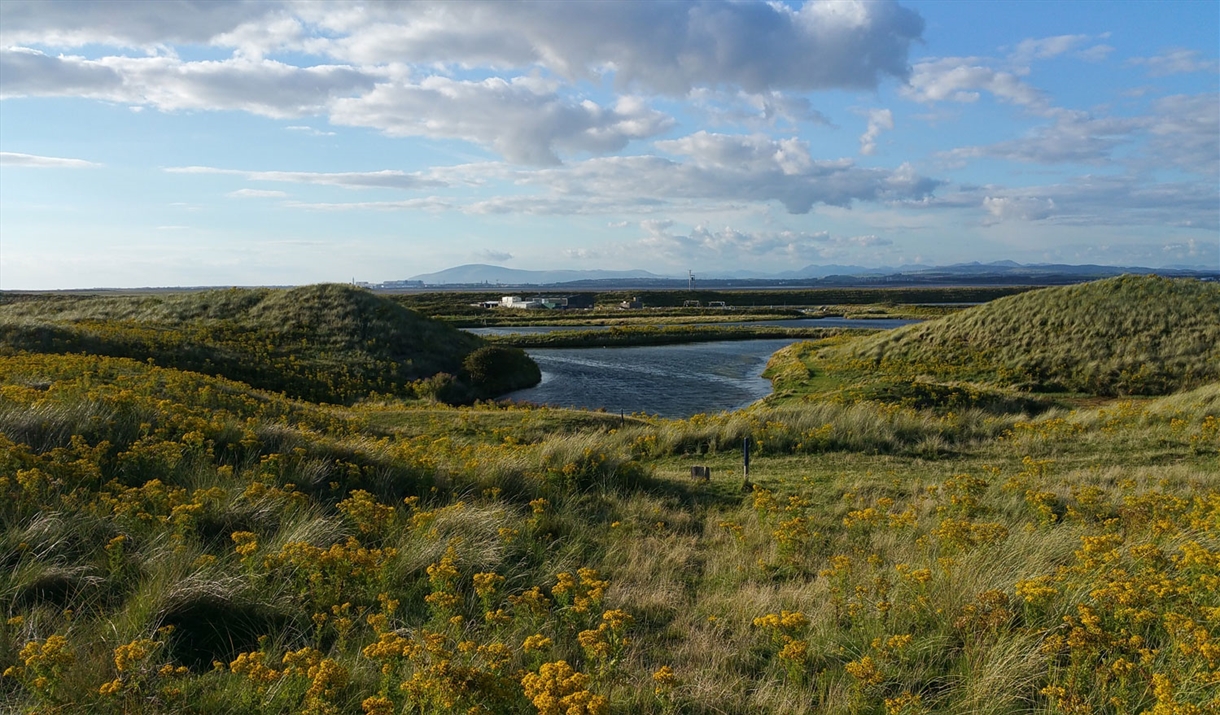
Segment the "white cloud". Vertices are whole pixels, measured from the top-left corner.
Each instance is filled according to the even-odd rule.
[[[1062,35],[1051,37],[1035,39],[1026,39],[1018,44],[1011,56],[1011,60],[1022,65],[1036,59],[1048,59],[1064,54],[1091,40],[1089,35]]]
[[[987,223],[1003,222],[1015,220],[1032,221],[1044,219],[1050,216],[1055,208],[1054,200],[1029,196],[997,197],[988,196],[983,199],[982,206],[990,214],[993,220]]]
[[[1152,57],[1138,57],[1128,60],[1127,64],[1133,66],[1145,66],[1150,76],[1157,77],[1198,72],[1216,72],[1220,65],[1215,60],[1203,59],[1199,51],[1187,49],[1173,49]]]
[[[1100,62],[1105,60],[1109,55],[1115,51],[1115,47],[1104,44],[1098,44],[1075,53],[1076,57],[1087,62]]]
[[[795,10],[777,3],[706,1],[687,3],[602,2],[598,3],[513,2],[413,3],[353,6],[309,5],[301,12],[338,39],[316,45],[337,58],[363,63],[403,62],[523,68],[540,65],[572,81],[612,72],[619,88],[633,87],[680,96],[694,87],[734,86],[755,93],[776,89],[873,88],[883,76],[906,77],[909,45],[920,37],[924,24],[918,14],[891,1],[870,2],[815,0]]]
[[[526,77],[509,79],[491,78],[481,81],[461,81],[433,75],[416,84],[386,83],[359,97],[336,100],[331,109],[331,120],[334,124],[373,127],[393,136],[425,136],[462,138],[492,147],[511,161],[532,164],[558,164],[557,150],[600,154],[620,150],[631,140],[647,138],[668,130],[674,123],[669,117],[648,107],[640,98],[620,97],[613,107],[603,107],[589,100],[573,101],[558,95],[553,84]]]
[[[480,250],[476,255],[477,259],[495,263],[504,263],[513,259],[513,254],[506,252],[488,249]]]
[[[42,96],[76,96],[122,103],[153,106],[164,111],[197,109],[210,110],[239,110],[275,118],[296,117],[323,113],[332,99],[372,89],[378,77],[349,67],[328,65],[303,68],[271,60],[237,58],[221,61],[184,62],[169,56],[139,57],[112,56],[94,60],[76,56],[52,56],[33,50],[19,48],[0,50],[0,71],[5,79],[1,89],[3,97]]]
[[[894,125],[892,112],[888,109],[875,109],[868,112],[868,124],[865,132],[860,136],[860,153],[864,155],[873,155],[876,150],[876,142],[882,131],[894,129]]]
[[[1162,98],[1155,102],[1146,127],[1151,137],[1143,165],[1154,168],[1169,165],[1197,173],[1210,179],[1214,190],[1216,177],[1220,174],[1220,112],[1216,111],[1220,103],[1220,93],[1206,93],[1195,95],[1175,95]]]
[[[286,192],[275,190],[241,189],[227,193],[226,196],[233,198],[285,198],[289,196]]]
[[[1121,144],[1130,142],[1145,123],[1142,119],[1095,117],[1086,112],[1049,108],[1046,113],[1055,118],[1055,124],[1038,127],[1020,138],[983,146],[963,147],[946,152],[941,155],[951,159],[986,157],[1043,164],[1072,163],[1103,164],[1109,162],[1113,149]]]
[[[815,204],[847,206],[859,201],[909,200],[929,195],[940,182],[919,175],[907,164],[892,170],[860,168],[848,159],[814,160],[805,143],[795,139],[774,140],[764,136],[723,135],[700,132],[680,139],[655,143],[660,150],[689,157],[690,161],[676,161],[656,156],[601,157],[558,168],[518,174],[517,182],[547,186],[559,195],[612,199],[628,199],[633,202],[689,200],[731,202],[780,202],[792,214],[808,213]]]
[[[278,10],[275,4],[238,0],[210,0],[204,3],[185,0],[115,0],[78,2],[69,0],[4,0],[3,19],[2,45],[43,44],[56,47],[77,47],[89,44],[150,48],[172,43],[206,44],[213,37]]]
[[[1041,164],[1082,163],[1100,165],[1115,163],[1115,149],[1124,146],[1139,146],[1138,153],[1120,159],[1141,171],[1177,168],[1213,177],[1220,172],[1220,114],[1216,110],[1220,96],[1206,93],[1197,95],[1175,95],[1158,99],[1147,114],[1130,117],[1099,117],[1087,112],[1055,108],[1047,108],[1042,114],[1055,119],[1053,124],[1038,127],[1019,138],[982,146],[963,147],[944,152],[940,156],[952,162],[963,159],[985,157]]]
[[[540,65],[571,81],[612,72],[620,89],[629,87],[681,96],[694,87],[738,87],[754,94],[777,89],[874,88],[883,77],[906,77],[910,43],[920,40],[924,24],[919,14],[890,0],[813,0],[796,9],[775,3],[704,0],[687,3],[665,3],[441,2],[385,3],[309,2],[59,2],[6,0],[3,44],[74,48],[90,44],[151,48],[180,43],[236,48],[244,57],[255,59],[277,49],[302,52],[364,65],[409,64],[526,69]]]
[[[451,202],[435,197],[421,198],[393,201],[357,202],[312,202],[288,201],[283,204],[286,208],[328,212],[340,212],[374,210],[379,211],[429,211],[438,212],[460,208]]]
[[[311,136],[334,136],[337,134],[332,131],[323,131],[307,126],[287,126],[284,130],[302,133]]]
[[[1150,182],[1135,176],[1097,176],[1085,175],[1063,183],[1014,188],[997,186],[966,187],[925,202],[907,204],[912,208],[954,208],[983,211],[985,225],[1015,221],[1040,221],[1055,225],[1084,227],[1109,226],[1138,226],[1173,227],[1211,231],[1220,230],[1220,200],[1213,186],[1202,182]]]
[[[829,119],[814,108],[808,98],[779,91],[756,93],[699,87],[691,90],[685,98],[705,114],[709,122],[714,125],[734,125],[756,130],[765,130],[783,126],[794,129],[803,124],[831,125]]]
[[[1025,83],[1013,72],[997,70],[987,66],[988,59],[947,57],[923,61],[915,64],[908,85],[899,91],[908,98],[923,103],[948,102],[971,103],[979,100],[981,92],[987,92],[1004,102],[1032,109],[1047,106],[1047,100],[1041,91]]]
[[[370,172],[329,172],[250,171],[201,166],[167,167],[165,172],[181,174],[213,174],[239,176],[251,181],[277,182],[335,186],[354,189],[381,188],[410,190],[446,186],[445,182],[417,173],[410,173],[394,170],[385,170]]]
[[[10,152],[0,152],[0,165],[7,166],[35,168],[92,168],[101,166],[101,164],[79,159],[52,157]]]

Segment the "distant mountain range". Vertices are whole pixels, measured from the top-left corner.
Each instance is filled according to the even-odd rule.
[[[432,273],[413,276],[410,280],[422,281],[427,285],[479,284],[502,285],[545,285],[571,282],[628,279],[668,279],[674,277],[657,275],[644,270],[523,270],[483,264],[467,264]]]
[[[809,265],[800,269],[770,274],[750,271],[720,271],[695,274],[699,287],[719,287],[727,283],[744,285],[774,283],[788,285],[801,282],[854,283],[864,284],[992,281],[1011,282],[1029,281],[1070,282],[1100,278],[1128,273],[1220,277],[1220,270],[1206,270],[1183,266],[1159,268],[1056,264],[1024,264],[1006,260],[987,263],[972,262],[940,266],[912,265],[873,268],[850,265]],[[607,287],[618,284],[664,287],[679,287],[687,281],[686,275],[660,275],[644,270],[525,270],[484,264],[467,264],[432,273],[412,276],[410,280],[421,281],[428,286],[540,286]]]

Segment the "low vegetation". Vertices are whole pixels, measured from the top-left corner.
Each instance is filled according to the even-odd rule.
[[[288,290],[234,289],[164,295],[13,297],[0,304],[0,350],[52,353],[85,353],[150,360],[159,365],[232,378],[256,387],[311,401],[347,403],[377,393],[461,401],[490,396],[538,382],[537,367],[517,359],[517,373],[500,373],[494,386],[472,381],[462,362],[485,343],[477,337],[432,320],[367,291],[340,285],[320,285]]]
[[[757,406],[748,411],[675,420],[487,403],[456,407],[383,396],[346,405],[298,400],[225,377],[110,355],[26,351],[0,355],[0,628],[0,710],[33,713],[639,713],[1202,713],[1220,710],[1220,388],[1215,381],[1156,398],[1105,400],[1073,409],[1047,404],[1031,411],[979,403],[931,408],[864,394]],[[469,351],[464,371],[494,385],[499,366],[520,359],[491,347]],[[798,352],[771,365],[790,385],[816,378]],[[742,441],[749,438],[754,458],[749,476],[742,475]],[[692,464],[711,468],[709,482],[690,479]]]
[[[1124,276],[1091,283],[1046,289],[1005,298],[936,320],[828,349],[827,357],[843,367],[977,380],[1042,392],[1072,391],[1103,395],[1157,395],[1220,380],[1220,284],[1145,276]]]
[[[840,329],[816,328],[788,328],[780,326],[688,326],[678,325],[666,326],[645,325],[624,327],[617,326],[601,330],[560,330],[543,333],[520,333],[486,337],[489,342],[525,348],[569,348],[680,344],[702,342],[784,338],[823,338],[846,332]]]

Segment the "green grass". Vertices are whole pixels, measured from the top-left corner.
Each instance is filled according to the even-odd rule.
[[[491,404],[451,407],[386,396],[343,405],[296,400],[229,379],[116,356],[28,353],[0,355],[0,695],[3,712],[104,713],[535,713],[545,706],[543,677],[564,663],[581,674],[550,683],[555,699],[569,695],[600,713],[925,713],[1206,712],[1220,708],[1215,686],[1220,636],[1220,381],[1158,397],[1072,408],[1047,404],[1037,415],[987,404],[945,409],[973,393],[936,393],[932,410],[856,386],[843,373],[821,378],[818,356],[792,350],[771,361],[777,383],[822,387],[736,413],[671,420]],[[741,471],[741,440],[749,437],[754,458],[748,481]],[[690,480],[693,465],[711,466],[710,482]],[[825,349],[852,345],[840,336]]]
[[[524,364],[518,375],[501,376],[496,385],[469,384],[463,360],[485,343],[478,338],[422,316],[373,293],[341,285],[320,285],[288,290],[236,289],[165,295],[11,298],[0,307],[0,346],[11,350],[66,353],[78,352],[153,360],[158,364],[231,378],[261,388],[315,401],[350,402],[373,393],[440,396],[455,399],[487,396],[537,382],[536,369]]]
[[[1080,285],[1042,289],[1000,299],[947,317],[837,346],[825,352],[826,359],[863,369],[901,372],[986,382],[1044,392],[1083,392],[1102,395],[1155,395],[1203,384],[1220,378],[1220,284],[1146,276],[1125,276]]]

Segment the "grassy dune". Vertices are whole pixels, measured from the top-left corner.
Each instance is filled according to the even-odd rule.
[[[288,290],[237,289],[150,296],[11,298],[0,307],[0,345],[10,350],[61,353],[81,352],[154,361],[158,364],[231,378],[261,388],[315,401],[348,402],[373,392],[404,395],[444,392],[459,396],[465,387],[479,397],[494,393],[480,385],[451,385],[436,376],[441,373],[468,378],[463,361],[484,344],[480,339],[424,317],[391,301],[362,290],[340,285],[318,285]],[[536,370],[525,365],[520,375],[500,379],[512,389],[537,382]]]
[[[1158,395],[1220,379],[1220,284],[1146,276],[1125,276],[1080,285],[1043,289],[1001,299],[933,321],[844,344],[828,352],[830,359],[870,368],[977,380],[1037,391],[1073,391],[1104,395]]]
[[[985,409],[931,410],[874,400],[819,400],[674,421],[489,404],[457,408],[382,398],[344,406],[295,400],[239,382],[121,357],[28,353],[0,355],[0,559],[0,711],[36,713],[878,713],[1206,713],[1220,708],[1220,382],[1160,397],[1038,413]],[[741,441],[754,444],[749,483],[741,475]],[[711,481],[691,481],[691,465],[711,466]]]

